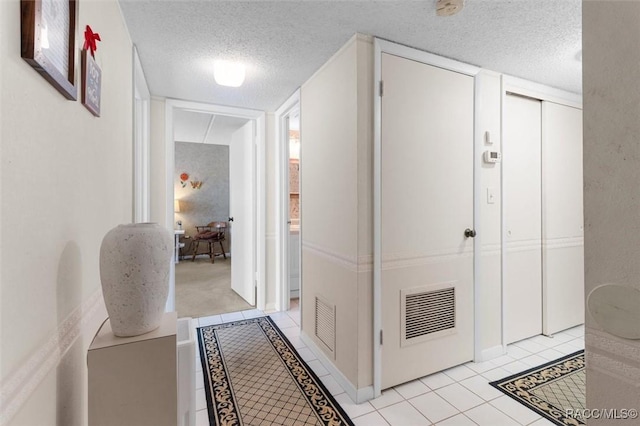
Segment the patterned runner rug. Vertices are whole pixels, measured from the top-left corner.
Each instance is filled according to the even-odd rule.
[[[565,426],[569,425],[576,426],[585,424],[576,412],[586,408],[584,351],[582,350],[559,359],[528,370],[491,383],[490,384],[510,397],[538,413],[544,418],[558,425]]]
[[[198,341],[203,370],[210,425],[354,425],[349,418],[315,374],[300,357],[293,347],[269,317],[261,317],[251,319],[198,328]]]

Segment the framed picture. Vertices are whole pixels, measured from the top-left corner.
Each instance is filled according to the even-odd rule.
[[[99,117],[100,113],[101,87],[101,70],[87,49],[81,52],[81,83],[82,91],[81,102],[94,116]]]
[[[66,98],[70,100],[77,100],[77,93],[75,65],[76,61],[75,54],[76,36],[77,0],[21,0],[21,56],[61,93]]]

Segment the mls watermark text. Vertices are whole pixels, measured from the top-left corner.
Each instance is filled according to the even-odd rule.
[[[612,408],[610,409],[567,409],[565,413],[567,417],[584,420],[594,419],[613,420],[621,420],[634,419],[638,418],[638,409]]]

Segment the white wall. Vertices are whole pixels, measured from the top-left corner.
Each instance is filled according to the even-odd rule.
[[[358,328],[358,195],[358,108],[357,101],[358,79],[357,45],[355,37],[301,87],[301,132],[303,143],[300,192],[303,196],[301,207],[302,262],[302,332],[316,343],[318,347],[323,348],[323,343],[315,337],[315,300],[317,296],[336,307],[335,365],[354,386],[358,383],[358,338],[360,334]],[[330,359],[335,355],[327,352]]]
[[[637,80],[637,68],[640,61],[640,51],[637,47],[640,36],[640,2],[583,1],[583,74],[584,96],[584,194],[585,238],[585,291],[587,295],[600,284],[621,284],[634,291],[640,290],[640,270],[638,236],[637,231],[640,227],[640,197],[638,183],[640,179],[640,89]],[[587,407],[592,408],[637,408],[640,397],[640,340],[630,340],[616,337],[604,331],[588,313],[586,319]],[[624,424],[637,424],[637,420],[590,420],[589,426]],[[620,309],[612,318],[618,318],[625,313]]]
[[[480,190],[477,216],[480,220],[475,225],[478,231],[477,241],[479,248],[474,255],[479,256],[478,274],[475,278],[477,292],[476,299],[480,319],[478,338],[482,360],[502,353],[501,312],[501,228],[501,164],[489,164],[482,162],[477,177],[480,181],[477,186]],[[502,151],[501,131],[501,82],[499,74],[486,70],[481,70],[476,79],[479,107],[477,113],[476,157],[488,149]],[[495,195],[495,201],[492,205],[487,202],[486,192],[490,187]],[[485,132],[490,132],[493,145],[485,144]]]
[[[265,145],[266,203],[266,257],[266,269],[265,273],[266,291],[265,304],[267,310],[275,310],[276,300],[276,280],[275,276],[276,264],[276,249],[275,245],[276,231],[276,205],[275,192],[276,184],[275,177],[276,173],[275,166],[276,147],[275,136],[276,119],[273,112],[268,112],[265,116]]]
[[[0,76],[0,116],[2,202],[0,222],[2,280],[0,284],[2,329],[0,374],[2,385],[2,423],[17,425],[86,424],[86,350],[97,328],[106,315],[101,296],[99,274],[99,249],[103,235],[117,224],[131,222],[133,213],[132,198],[132,46],[117,1],[83,2],[79,9],[77,40],[82,40],[82,29],[88,24],[103,36],[95,56],[102,70],[101,118],[96,118],[78,102],[67,101],[28,64],[20,56],[20,17],[19,1],[0,2],[0,60],[2,64]]]

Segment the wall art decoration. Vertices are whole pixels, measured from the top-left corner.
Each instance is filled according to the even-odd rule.
[[[65,97],[70,100],[77,100],[76,76],[75,69],[76,60],[75,56],[76,22],[78,11],[78,0],[21,0],[21,57],[37,71]]]
[[[181,185],[183,188],[186,187],[187,182],[189,179],[189,174],[188,174],[184,172],[180,174],[180,181]]]
[[[101,81],[101,70],[95,60],[95,52],[97,49],[97,41],[101,41],[100,35],[94,32],[88,24],[84,32],[85,40],[81,56],[81,78],[82,94],[81,103],[96,117],[100,117]]]

